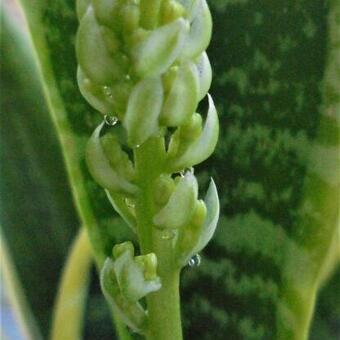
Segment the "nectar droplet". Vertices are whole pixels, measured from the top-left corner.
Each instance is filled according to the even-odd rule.
[[[201,262],[201,256],[198,254],[197,254],[190,258],[190,260],[188,262],[188,266],[191,267],[196,267],[200,266]]]
[[[105,124],[109,126],[113,126],[117,124],[118,120],[118,118],[114,116],[111,116],[107,114],[107,115],[104,116],[104,120]]]
[[[189,173],[194,174],[194,168],[192,167],[188,168],[186,168],[180,171],[179,174],[182,178],[183,176],[184,178],[185,174]]]
[[[164,240],[170,240],[174,238],[175,236],[175,232],[172,230],[165,230],[162,235],[161,238]]]

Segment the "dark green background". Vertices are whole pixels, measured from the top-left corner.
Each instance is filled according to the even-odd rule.
[[[210,0],[214,23],[213,39],[208,51],[214,73],[211,91],[220,114],[221,130],[217,149],[213,156],[196,170],[202,190],[207,187],[209,176],[214,177],[219,190],[223,215],[214,239],[202,254],[202,265],[198,268],[185,268],[182,277],[182,306],[186,339],[274,339],[276,311],[281,281],[282,250],[293,240],[299,204],[302,199],[304,178],[311,142],[315,139],[320,120],[321,82],[325,66],[328,2],[317,0],[256,1],[252,0]],[[79,223],[74,208],[55,131],[50,119],[31,57],[27,58],[27,46],[13,39],[15,31],[4,31],[1,43],[1,77],[3,84],[1,99],[0,134],[1,152],[0,198],[1,223],[22,282],[43,334],[47,335],[58,278],[67,250]],[[80,96],[75,80],[76,64],[74,52],[74,37],[77,27],[73,0],[49,1],[42,16],[54,72],[59,90],[64,101],[72,128],[79,138],[87,139],[99,118]],[[340,331],[339,271],[321,292],[311,334],[312,340],[335,339]],[[86,339],[112,339],[112,327],[107,308],[99,290],[97,277],[94,273],[86,320]],[[110,230],[112,238],[104,241],[107,252],[121,235],[116,235],[109,222],[114,213],[106,200],[103,192],[90,178],[83,163],[87,189],[103,232]]]

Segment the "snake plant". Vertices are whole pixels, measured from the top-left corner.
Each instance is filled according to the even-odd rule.
[[[5,114],[0,115],[1,161],[1,227],[7,243],[2,252],[13,256],[18,278],[12,288],[20,302],[20,280],[27,297],[19,318],[35,340],[50,335],[52,339],[120,339],[181,337],[180,310],[184,338],[245,340],[282,339],[338,339],[339,274],[326,283],[339,260],[339,173],[339,63],[339,1],[299,0],[279,2],[236,0],[209,0],[215,30],[208,51],[215,74],[210,90],[211,70],[205,50],[210,39],[211,19],[204,1],[123,1],[21,0],[36,51],[15,23],[1,41],[1,75],[6,85],[0,100]],[[212,99],[207,94],[208,89],[218,106],[220,135],[215,152],[205,161],[200,163],[214,148],[213,137],[218,126]],[[57,280],[71,237],[75,240],[67,259],[58,291]],[[217,187],[219,194],[221,216],[213,238],[205,249],[200,251],[213,232],[218,213]],[[181,271],[181,304],[179,309],[179,275]],[[10,16],[6,10],[4,25],[8,26]],[[97,268],[89,282],[93,261]],[[80,226],[78,236],[74,238],[75,226]],[[47,105],[40,94],[42,87]],[[52,318],[52,301],[56,300]]]

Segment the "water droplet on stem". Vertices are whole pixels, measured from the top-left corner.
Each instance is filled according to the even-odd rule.
[[[196,267],[200,266],[201,262],[201,256],[198,254],[195,255],[189,259],[188,263],[189,267]]]

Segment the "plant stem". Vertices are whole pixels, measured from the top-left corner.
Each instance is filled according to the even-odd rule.
[[[156,254],[158,262],[157,269],[157,274],[161,277],[162,286],[159,291],[152,293],[147,296],[147,303],[149,318],[149,332],[146,337],[150,340],[178,340],[182,339],[182,335],[180,311],[179,282],[179,270],[174,264],[173,256],[172,239],[168,237],[164,237],[166,231],[161,231],[154,226],[152,220],[156,210],[154,199],[154,185],[155,181],[164,170],[165,152],[164,142],[163,138],[153,138],[140,147],[135,149],[135,160],[138,184],[141,189],[139,196],[136,203],[136,213],[138,224],[138,235],[141,247],[141,253],[146,254],[152,252]]]
[[[133,338],[127,330],[127,328],[123,322],[121,320],[115,311],[112,310],[112,312],[113,324],[115,328],[116,334],[119,340],[133,340]]]
[[[150,333],[148,337],[149,340],[177,340],[182,339],[181,319],[180,310],[179,281],[179,270],[174,268],[171,256],[171,249],[168,248],[172,241],[159,239],[156,241],[154,236],[154,252],[156,253],[159,260],[158,265],[158,274],[161,278],[162,282],[162,286],[160,290],[147,296],[147,302],[148,308]]]
[[[83,320],[88,284],[90,269],[93,259],[89,240],[85,229],[81,228],[73,244],[66,263],[63,273],[54,310],[52,328],[50,340],[73,339],[81,339]]]

